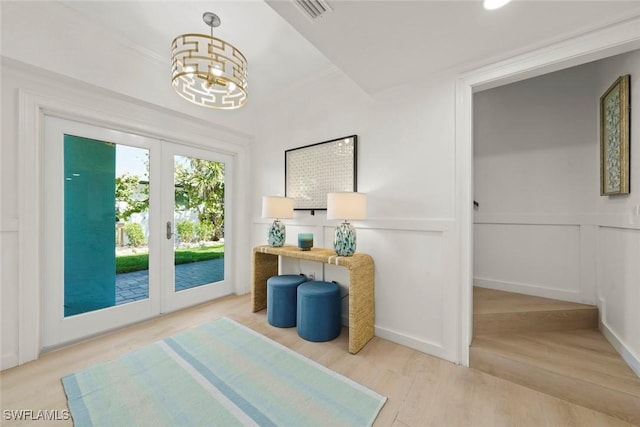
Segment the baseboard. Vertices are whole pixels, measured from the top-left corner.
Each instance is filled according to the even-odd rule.
[[[609,342],[616,350],[635,373],[640,377],[640,358],[631,351],[626,346],[618,337],[604,322],[600,321],[599,324],[599,328],[602,333]]]
[[[474,285],[479,287],[502,291],[518,293],[534,296],[561,300],[578,303],[595,305],[595,301],[590,300],[579,292],[563,290],[555,288],[549,288],[531,284],[517,283],[508,282],[478,277],[474,277],[473,281]]]
[[[18,354],[14,354],[10,353],[12,354],[3,354],[0,363],[0,370],[3,371],[10,368],[14,367],[18,365]]]
[[[455,355],[445,349],[443,346],[422,340],[388,329],[375,326],[375,336],[388,340],[393,342],[422,352],[454,363],[457,363]]]

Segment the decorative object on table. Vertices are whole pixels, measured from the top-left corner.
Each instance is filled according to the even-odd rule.
[[[328,208],[327,215],[327,220],[336,219],[341,219],[345,221],[335,229],[334,248],[337,254],[341,256],[350,256],[354,254],[356,249],[356,232],[354,227],[347,221],[366,219],[366,194],[354,192],[343,192],[341,193],[329,193],[327,196],[327,204]]]
[[[243,54],[235,47],[229,43],[213,36],[213,28],[219,26],[221,22],[219,17],[211,12],[207,12],[203,14],[203,21],[211,28],[210,35],[200,34],[184,34],[175,38],[172,43],[172,85],[180,96],[197,105],[217,109],[236,109],[241,107],[246,103],[248,94],[247,75],[247,61]]]
[[[90,367],[63,377],[62,382],[75,426],[100,425],[133,426],[150,425],[189,425],[193,426],[216,425],[255,425],[300,426],[312,425],[343,426],[352,425],[371,426],[386,401],[384,396],[305,357],[228,318],[220,318],[125,354],[113,360]]]
[[[295,199],[294,209],[311,211],[327,209],[327,194],[333,192],[357,191],[357,135],[353,135],[341,138],[288,150],[285,151],[285,196]]]
[[[268,245],[276,247],[280,247],[284,245],[286,238],[286,230],[285,225],[279,220],[293,218],[293,199],[280,196],[264,196],[262,206],[262,218],[273,218],[274,222],[270,226],[268,230]]]
[[[600,98],[600,123],[601,191],[601,195],[628,194],[630,181],[629,152],[630,118],[630,75],[625,75],[618,78],[615,82]]]
[[[299,233],[298,236],[298,246],[301,250],[305,251],[309,251],[313,246],[313,233]]]

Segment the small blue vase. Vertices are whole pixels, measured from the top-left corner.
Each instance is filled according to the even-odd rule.
[[[281,247],[284,245],[286,238],[286,234],[285,225],[280,221],[276,218],[269,228],[268,233],[268,244],[273,247]]]
[[[337,227],[335,232],[334,243],[334,249],[339,256],[350,256],[354,254],[356,249],[356,232],[354,227],[348,222],[344,222]]]

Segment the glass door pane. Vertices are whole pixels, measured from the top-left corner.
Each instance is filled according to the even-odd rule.
[[[162,241],[158,232],[149,234],[148,230],[161,230],[162,220],[160,186],[149,182],[159,183],[162,156],[161,141],[134,134],[54,117],[45,116],[45,139],[42,156],[43,176],[43,226],[42,267],[43,271],[42,306],[41,343],[45,349],[152,317],[160,313],[161,305],[160,290]]]
[[[149,298],[149,258],[150,254],[149,245],[150,224],[149,219],[150,184],[149,175],[149,150],[123,145],[116,145],[116,176],[115,180],[116,208],[116,306]]]
[[[148,150],[65,134],[64,143],[64,316],[68,317],[149,298],[148,252],[147,248],[149,209]]]
[[[173,213],[175,228],[174,251],[174,291],[178,292],[225,280],[224,263],[225,244],[224,239],[225,164],[221,162],[179,155],[173,155],[174,181],[174,200]]]

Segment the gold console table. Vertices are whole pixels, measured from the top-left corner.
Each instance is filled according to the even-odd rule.
[[[368,254],[357,253],[348,257],[337,256],[333,250],[318,248],[313,248],[308,251],[301,251],[298,247],[286,245],[282,247],[260,246],[254,248],[252,260],[252,283],[251,298],[253,313],[265,309],[267,305],[267,294],[266,283],[268,278],[278,274],[278,256],[294,258],[341,266],[346,268],[350,271],[349,292],[349,352],[355,355],[374,335],[374,264],[372,259]]]

